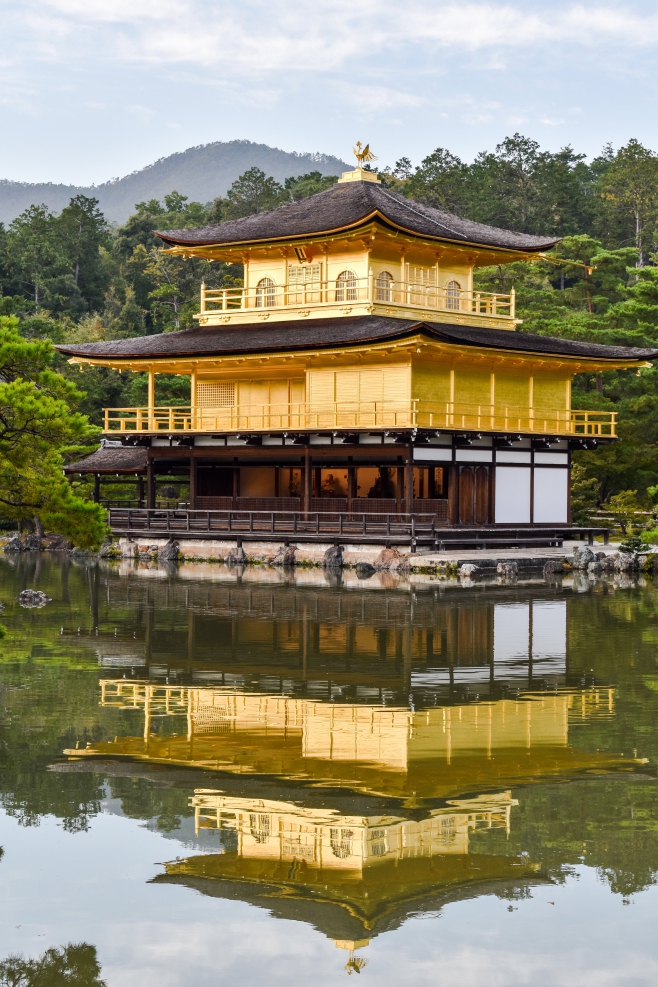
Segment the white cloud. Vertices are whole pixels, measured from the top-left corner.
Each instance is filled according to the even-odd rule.
[[[334,71],[352,61],[363,62],[412,44],[428,51],[455,50],[489,52],[485,66],[501,70],[507,66],[502,52],[558,42],[562,45],[593,48],[602,43],[642,47],[658,43],[658,14],[623,3],[559,3],[532,11],[527,4],[483,0],[464,3],[411,0],[402,8],[391,0],[328,0],[303,10],[285,0],[225,0],[221,4],[192,0],[12,0],[12,19],[25,27],[23,42],[37,57],[58,60],[68,57],[66,41],[74,45],[81,60],[80,32],[85,32],[85,50],[92,56],[102,46],[107,60],[152,64],[205,66],[218,74],[233,72],[265,74]]]

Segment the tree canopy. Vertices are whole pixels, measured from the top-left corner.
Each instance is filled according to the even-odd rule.
[[[628,345],[658,346],[658,155],[635,140],[616,150],[607,144],[591,162],[569,146],[555,152],[543,150],[537,142],[516,132],[469,163],[440,146],[415,167],[407,156],[377,173],[387,188],[440,209],[495,226],[565,238],[548,260],[477,269],[476,282],[482,290],[516,291],[521,331]],[[242,267],[196,259],[186,260],[164,252],[154,231],[220,223],[277,207],[323,191],[336,180],[314,171],[279,182],[254,166],[238,178],[226,194],[208,203],[191,202],[175,189],[163,199],[137,202],[134,213],[121,228],[111,231],[94,199],[77,195],[58,217],[39,204],[32,206],[0,233],[0,313],[18,318],[15,329],[25,340],[96,341],[191,328],[202,280],[210,289],[242,285]],[[658,482],[658,408],[655,371],[643,370],[638,377],[633,371],[578,377],[574,391],[574,403],[618,410],[622,442],[583,457],[584,483],[596,477],[598,501],[630,488],[643,492]],[[56,356],[52,366],[71,382],[85,384],[77,408],[99,425],[103,405],[129,406],[142,400],[145,384],[140,375],[122,375],[104,368],[89,368],[82,377]],[[157,379],[160,401],[184,402],[187,398],[183,379],[162,375]]]

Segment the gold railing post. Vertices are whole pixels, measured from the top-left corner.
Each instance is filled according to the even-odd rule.
[[[149,430],[154,430],[154,424],[155,392],[155,373],[152,369],[148,371],[148,397],[147,401],[148,409],[148,426]]]
[[[200,313],[202,314],[206,313],[206,284],[202,280],[200,288]]]
[[[515,317],[515,289],[513,286],[510,291],[510,316],[513,320]]]

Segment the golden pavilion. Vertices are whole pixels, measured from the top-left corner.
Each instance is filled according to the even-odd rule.
[[[561,537],[570,524],[569,472],[572,452],[616,439],[615,412],[573,409],[570,384],[576,373],[643,367],[658,351],[531,335],[518,330],[514,294],[480,292],[473,283],[476,268],[534,259],[560,241],[493,228],[417,203],[385,187],[374,173],[358,166],[326,191],[266,212],[204,228],[157,231],[167,250],[181,256],[242,265],[244,286],[211,290],[202,285],[196,327],[183,331],[103,342],[59,346],[72,362],[147,374],[148,399],[145,407],[105,409],[105,447],[69,470],[101,476],[138,477],[142,512],[112,512],[114,532],[193,532],[192,537],[210,538],[216,530],[231,538],[309,541],[439,545],[457,535],[466,542],[475,529],[488,530],[491,538]],[[157,403],[157,376],[166,373],[190,378],[189,404],[168,408]],[[155,515],[159,477],[183,477],[189,492],[184,503]],[[221,517],[244,512],[239,525]]]

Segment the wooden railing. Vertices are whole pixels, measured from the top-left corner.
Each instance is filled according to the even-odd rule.
[[[281,405],[238,405],[216,408],[193,406],[168,406],[148,408],[120,408],[104,410],[104,432],[157,432],[170,434],[185,432],[221,433],[393,429],[459,430],[611,438],[616,436],[616,412],[579,410],[544,412],[537,409],[486,405],[467,405],[452,403],[431,403],[413,399],[409,401],[336,402],[327,404],[293,403]]]
[[[247,310],[261,311],[284,308],[318,308],[362,302],[386,304],[411,308],[419,308],[515,320],[515,290],[508,294],[466,290],[402,281],[380,282],[371,271],[368,277],[358,278],[340,283],[336,281],[315,281],[304,284],[276,285],[214,289],[201,285],[200,316],[219,311],[228,313]]]
[[[561,544],[563,538],[588,537],[591,543],[594,534],[605,529],[571,528],[568,524],[549,527],[490,525],[477,528],[446,526],[445,518],[438,514],[404,513],[385,513],[278,511],[242,511],[111,509],[109,522],[114,535],[201,539],[258,541],[264,538],[278,542],[322,542],[367,544],[428,545],[441,549],[445,546],[472,544],[484,549],[489,545],[520,544],[525,546]]]

